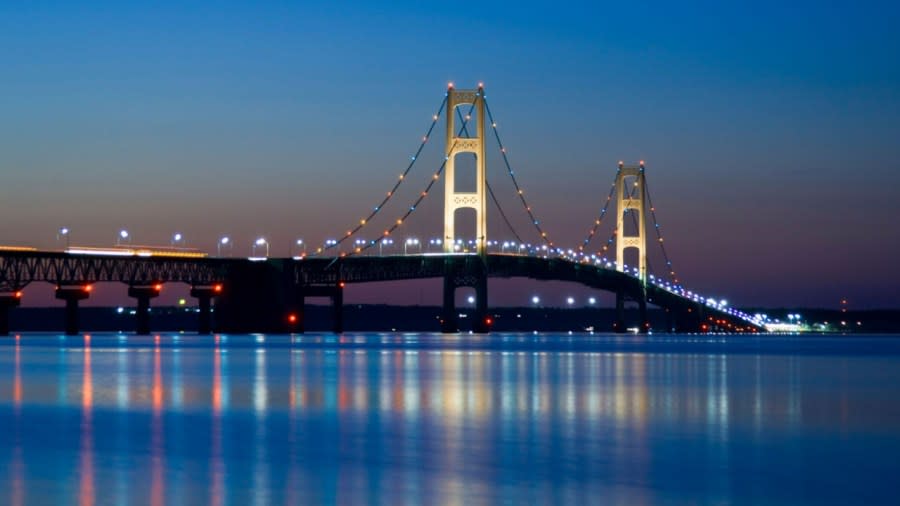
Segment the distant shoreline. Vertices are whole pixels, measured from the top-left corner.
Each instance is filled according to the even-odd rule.
[[[491,310],[495,323],[492,330],[500,332],[558,332],[611,331],[615,315],[614,308],[499,307]],[[344,309],[344,328],[346,332],[367,331],[383,332],[440,331],[439,318],[442,309],[437,306],[407,306],[347,304]],[[753,308],[744,310],[751,314],[763,313],[786,322],[786,314],[799,314],[806,323],[828,323],[830,332],[848,333],[900,333],[900,309],[888,310],[863,310],[843,312],[839,310],[787,308],[767,309]],[[64,327],[64,307],[20,307],[10,311],[10,332],[61,331]],[[85,307],[78,310],[82,331],[133,331],[135,323],[132,308],[127,307]],[[197,327],[196,308],[188,306],[160,306],[151,309],[151,327],[152,331],[169,332],[176,331],[195,332]],[[330,331],[331,327],[331,310],[330,306],[308,304],[306,308],[306,332]],[[650,309],[649,316],[654,332],[666,332],[666,315],[662,310]],[[461,331],[467,331],[471,325],[471,308],[459,308]],[[627,316],[626,322],[637,322],[637,310],[629,310],[633,313]]]

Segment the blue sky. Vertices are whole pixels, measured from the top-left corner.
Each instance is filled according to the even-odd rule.
[[[725,294],[738,304],[834,305],[844,296],[864,307],[896,306],[900,248],[895,220],[900,214],[900,38],[896,35],[900,6],[885,2],[729,3],[515,3],[456,4],[409,2],[373,3],[221,2],[215,3],[7,2],[0,5],[0,176],[0,242],[54,248],[55,229],[66,224],[79,244],[109,244],[118,228],[127,227],[141,243],[164,244],[176,229],[196,247],[210,249],[219,235],[230,234],[243,245],[264,234],[280,251],[296,236],[313,243],[342,232],[374,205],[408,160],[450,80],[465,88],[482,80],[517,172],[540,219],[559,244],[578,244],[603,202],[618,160],[647,160],[650,184],[672,257],[688,285]],[[394,209],[384,210],[388,222],[413,198],[439,163],[440,142],[430,144]],[[496,155],[488,156],[489,178],[523,234],[528,228]],[[440,200],[430,199],[410,222],[409,235],[439,235]],[[488,227],[498,239],[506,232],[493,214]]]

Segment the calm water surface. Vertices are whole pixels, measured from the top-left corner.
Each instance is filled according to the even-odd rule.
[[[104,334],[70,338],[44,334],[26,334],[0,340],[0,504],[301,504],[305,503],[474,504],[900,504],[900,337],[774,337],[551,335],[444,336],[432,334],[236,335],[205,337],[167,334],[145,337]]]

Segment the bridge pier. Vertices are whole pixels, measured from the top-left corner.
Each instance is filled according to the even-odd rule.
[[[290,309],[288,317],[288,326],[290,331],[298,333],[305,333],[305,297],[326,297],[330,299],[332,304],[332,329],[334,333],[343,333],[343,299],[345,283],[341,281],[332,286],[322,285],[307,285],[298,287],[296,291],[296,300],[290,305]]]
[[[443,289],[443,305],[441,317],[441,332],[446,333],[455,333],[460,331],[455,297],[456,289],[460,287],[473,287],[475,291],[475,307],[472,330],[476,333],[489,333],[493,322],[488,312],[488,277],[484,258],[480,256],[470,256],[468,257],[448,258],[445,262],[445,267]]]
[[[78,335],[79,331],[79,317],[78,313],[79,301],[87,299],[89,297],[92,287],[89,285],[77,286],[57,286],[54,298],[65,301],[65,335],[71,336]]]
[[[440,323],[441,323],[441,333],[455,333],[459,332],[458,318],[455,300],[455,292],[457,287],[452,276],[445,275],[443,281],[443,303]]]
[[[621,290],[616,290],[616,308],[614,326],[614,332],[619,333],[627,333],[627,325],[625,319],[625,304],[627,296],[625,292]],[[649,332],[650,327],[647,304],[647,297],[643,294],[631,297],[631,299],[638,303],[639,322],[638,327],[638,332],[644,334]]]
[[[9,326],[9,312],[12,308],[20,306],[21,300],[21,292],[16,292],[12,293],[4,293],[0,294],[0,336],[8,336],[10,331]]]
[[[137,299],[136,320],[136,335],[146,335],[150,333],[149,316],[151,299],[159,296],[162,286],[158,283],[150,286],[130,286],[128,290],[128,296]]]
[[[211,314],[212,304],[212,299],[222,291],[222,285],[216,285],[210,286],[195,286],[191,288],[190,295],[198,300],[199,313],[198,316],[198,334],[203,335],[211,334],[212,330]]]

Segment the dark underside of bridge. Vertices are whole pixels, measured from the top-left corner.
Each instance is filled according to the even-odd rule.
[[[479,255],[408,255],[365,257],[248,260],[216,258],[105,257],[48,252],[0,252],[0,332],[8,333],[8,310],[18,305],[22,290],[31,282],[48,282],[57,286],[57,298],[66,301],[66,333],[78,333],[78,302],[89,296],[89,285],[99,282],[118,282],[128,284],[130,296],[137,300],[136,329],[139,334],[151,331],[148,316],[150,302],[165,282],[187,282],[200,307],[198,327],[203,334],[212,331],[239,333],[258,332],[303,332],[306,298],[325,297],[331,300],[334,331],[342,332],[344,288],[346,284],[432,278],[443,279],[443,305],[439,325],[443,332],[459,331],[455,301],[456,288],[474,287],[476,302],[472,318],[474,332],[489,332],[493,323],[487,304],[488,278],[525,278],[573,282],[615,294],[617,315],[613,330],[623,332],[629,326],[649,331],[647,304],[662,308],[668,316],[666,327],[657,331],[698,332],[715,330],[746,331],[759,330],[728,314],[614,270],[562,259],[499,254]],[[628,299],[638,305],[638,321],[626,322],[625,303]],[[210,309],[212,302],[215,306],[215,322],[211,320]]]

